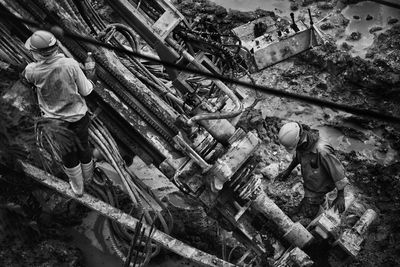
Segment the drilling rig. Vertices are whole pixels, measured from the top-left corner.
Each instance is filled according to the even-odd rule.
[[[209,216],[239,241],[246,250],[237,262],[229,264],[240,266],[257,266],[265,255],[269,245],[276,248],[273,253],[274,266],[312,266],[312,260],[305,252],[317,235],[299,223],[293,222],[267,195],[261,185],[261,180],[251,174],[256,165],[254,154],[261,142],[257,135],[237,127],[237,123],[243,110],[242,94],[231,89],[222,81],[205,77],[181,70],[188,68],[211,74],[224,74],[228,72],[220,66],[234,66],[244,73],[257,71],[308,49],[318,44],[318,34],[313,27],[299,26],[293,21],[292,33],[280,42],[263,36],[257,38],[246,46],[241,46],[241,40],[237,35],[244,32],[243,28],[237,28],[235,33],[230,36],[230,46],[225,46],[216,40],[205,39],[203,33],[195,29],[169,0],[116,0],[104,1],[118,21],[108,23],[98,14],[89,0],[0,0],[1,9],[9,15],[34,21],[56,34],[66,55],[83,62],[88,52],[92,52],[97,65],[96,72],[99,80],[95,87],[96,101],[88,103],[96,115],[96,125],[108,130],[102,130],[118,142],[110,141],[109,145],[123,149],[125,154],[137,156],[148,164],[152,164],[157,168],[184,193],[200,202]],[[0,28],[2,32],[1,41],[2,60],[16,63],[32,60],[20,41],[26,39],[38,27],[2,18]],[[169,64],[163,67],[145,62],[131,55],[114,52],[84,41],[68,37],[73,35],[88,36],[102,42],[138,53],[142,52],[144,43],[156,58]],[[129,177],[123,186],[134,188],[130,196],[139,206],[144,193],[128,179],[136,177],[123,169],[115,172],[120,176]],[[274,236],[267,240],[263,239],[257,219],[274,224]],[[91,129],[92,142],[106,155],[109,148],[98,141],[99,130]],[[336,242],[334,247],[347,248],[351,242],[348,237],[345,242]],[[370,215],[364,224],[368,225],[375,215]],[[318,224],[321,230],[326,224],[325,220]],[[224,266],[220,261],[209,266]],[[54,31],[54,26],[60,27],[61,31]],[[121,167],[116,159],[114,166]],[[170,64],[180,66],[174,69]]]

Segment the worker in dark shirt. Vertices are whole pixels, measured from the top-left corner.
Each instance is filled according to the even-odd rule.
[[[304,197],[297,210],[297,213],[309,218],[315,217],[320,209],[320,205],[325,201],[325,195],[337,187],[337,196],[331,205],[341,213],[345,210],[344,190],[349,182],[345,175],[345,171],[343,166],[336,156],[333,147],[319,136],[319,131],[310,129],[308,126],[294,122],[290,122],[282,126],[279,133],[279,141],[285,147],[287,151],[294,154],[293,160],[287,169],[278,175],[277,180],[286,180],[295,167],[299,164],[301,165],[301,172],[303,179],[304,192]]]

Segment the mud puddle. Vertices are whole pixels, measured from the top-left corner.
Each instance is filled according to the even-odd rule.
[[[280,15],[284,15],[288,16],[291,12],[290,7],[290,0],[274,0],[270,1],[262,0],[232,0],[228,1],[224,0],[211,0],[218,5],[222,6],[227,9],[239,10],[245,12],[249,11],[253,11],[257,9],[263,9],[269,11],[273,11]]]
[[[359,56],[364,59],[368,48],[372,45],[375,35],[369,31],[372,29],[382,29],[377,31],[379,33],[386,31],[390,26],[388,23],[391,18],[400,18],[400,9],[390,7],[370,1],[366,1],[351,5],[349,5],[345,8],[342,11],[343,16],[350,20],[343,37],[337,40],[337,45],[339,46],[347,40],[345,39],[354,32],[358,32],[361,34],[361,38],[357,41],[347,41],[354,47],[349,52],[354,56]]]
[[[123,266],[123,262],[113,249],[113,246],[110,240],[110,232],[106,222],[106,218],[95,212],[90,212],[83,220],[80,225],[69,229],[68,233],[73,238],[70,244],[79,248],[84,255],[85,261],[85,266],[90,267],[97,267],[102,266],[106,267],[113,266]],[[154,193],[161,199],[177,190],[165,176],[160,173],[154,166],[148,166],[141,160],[137,157],[134,157],[132,165],[130,167],[135,174],[142,179],[143,182],[151,187]],[[197,266],[197,265],[177,255],[160,255],[151,260],[147,266],[152,267],[159,267],[163,266],[167,267],[180,266]],[[118,176],[109,164],[102,162],[97,164],[116,185],[123,189],[124,187],[122,182]]]
[[[338,112],[328,108],[323,108],[299,102],[285,100],[280,98],[263,95],[259,96],[266,99],[258,103],[255,108],[261,110],[263,118],[268,117],[276,117],[288,121],[296,121],[306,124],[315,129],[319,130],[321,136],[330,143],[337,149],[346,153],[353,151],[358,152],[364,159],[373,160],[382,165],[387,165],[392,163],[399,159],[398,152],[385,142],[385,138],[382,136],[383,132],[381,128],[367,129],[358,124],[346,121],[347,114],[343,112]],[[248,107],[254,102],[254,94],[251,90],[242,88],[244,94],[248,96],[244,107]]]
[[[365,133],[368,139],[362,140],[346,136],[339,130],[334,127],[333,126],[321,126],[313,127],[319,130],[321,136],[325,139],[329,141],[333,146],[346,153],[348,153],[352,151],[356,151],[362,155],[367,159],[373,160],[382,165],[387,165],[393,163],[398,157],[397,151],[390,147],[383,149],[380,146],[382,138],[380,135],[379,131],[372,131],[364,129],[360,129],[361,133]]]
[[[81,250],[84,256],[84,266],[89,267],[114,267],[123,266],[124,263],[113,250],[110,240],[110,235],[108,227],[105,226],[105,218],[95,212],[90,212],[87,217],[84,218],[81,225],[69,229],[68,234],[72,236],[72,240],[69,244],[78,248]],[[147,267],[178,267],[182,266],[189,267],[195,267],[199,265],[174,254],[166,255],[161,253],[160,255],[151,260]]]
[[[85,266],[89,267],[106,266],[122,266],[123,263],[117,255],[110,251],[110,245],[107,241],[109,237],[108,228],[107,230],[104,226],[105,217],[99,216],[96,212],[90,212],[86,218],[84,218],[82,223],[80,226],[72,228],[68,232],[73,238],[70,244],[77,247],[81,250],[84,255],[85,262]]]

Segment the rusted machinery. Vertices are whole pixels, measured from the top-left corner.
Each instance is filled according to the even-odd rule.
[[[256,265],[266,252],[266,245],[259,228],[260,221],[271,222],[277,227],[273,235],[274,246],[281,247],[274,252],[275,266],[309,266],[313,263],[303,250],[311,244],[314,238],[313,234],[299,223],[295,223],[269,198],[261,187],[261,181],[252,175],[255,164],[253,154],[260,144],[258,137],[235,126],[243,109],[239,94],[233,91],[220,81],[199,77],[167,67],[165,73],[156,67],[129,56],[114,53],[95,46],[58,35],[66,53],[82,62],[88,51],[92,51],[97,63],[97,73],[100,83],[96,86],[97,102],[90,104],[93,110],[101,110],[97,115],[117,140],[127,154],[136,155],[147,163],[152,163],[182,191],[200,201],[209,215],[244,245],[248,250],[235,265]],[[57,1],[35,0],[0,0],[2,8],[22,17],[34,20],[43,25],[58,25],[66,32],[89,35],[117,46],[125,47],[129,44],[131,49],[140,51],[137,35],[150,47],[160,59],[181,66],[187,66],[212,73],[221,73],[218,68],[206,53],[182,37],[195,34],[188,22],[168,0],[137,1],[115,0],[106,1],[113,11],[120,15],[121,21],[108,26],[97,14],[88,0],[79,1],[69,0]],[[299,31],[299,40],[304,37],[308,45],[313,42],[314,30]],[[30,29],[21,24],[17,26],[25,29],[17,36],[23,38]],[[259,61],[256,55],[257,68],[262,69],[269,64]],[[5,31],[16,26],[3,20]],[[284,253],[283,244],[292,246]],[[280,59],[286,58],[281,54]],[[259,51],[254,51],[257,56]]]

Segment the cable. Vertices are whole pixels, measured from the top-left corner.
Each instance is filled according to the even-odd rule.
[[[290,99],[304,102],[310,104],[334,109],[360,116],[365,116],[384,121],[394,123],[400,123],[400,118],[387,114],[385,114],[370,110],[365,110],[356,108],[346,105],[308,96],[284,91],[274,88],[257,85],[225,77],[215,73],[211,73],[185,66],[180,66],[173,63],[161,60],[122,48],[111,45],[86,36],[76,34],[64,31],[59,26],[51,26],[47,24],[42,24],[29,20],[18,17],[12,14],[11,15],[0,9],[0,12],[3,16],[16,21],[39,28],[45,29],[53,33],[57,37],[62,36],[76,41],[80,41],[109,49],[117,52],[122,53],[159,64],[182,71],[207,77],[211,79],[219,80],[223,82],[235,84],[278,97],[284,97]]]

